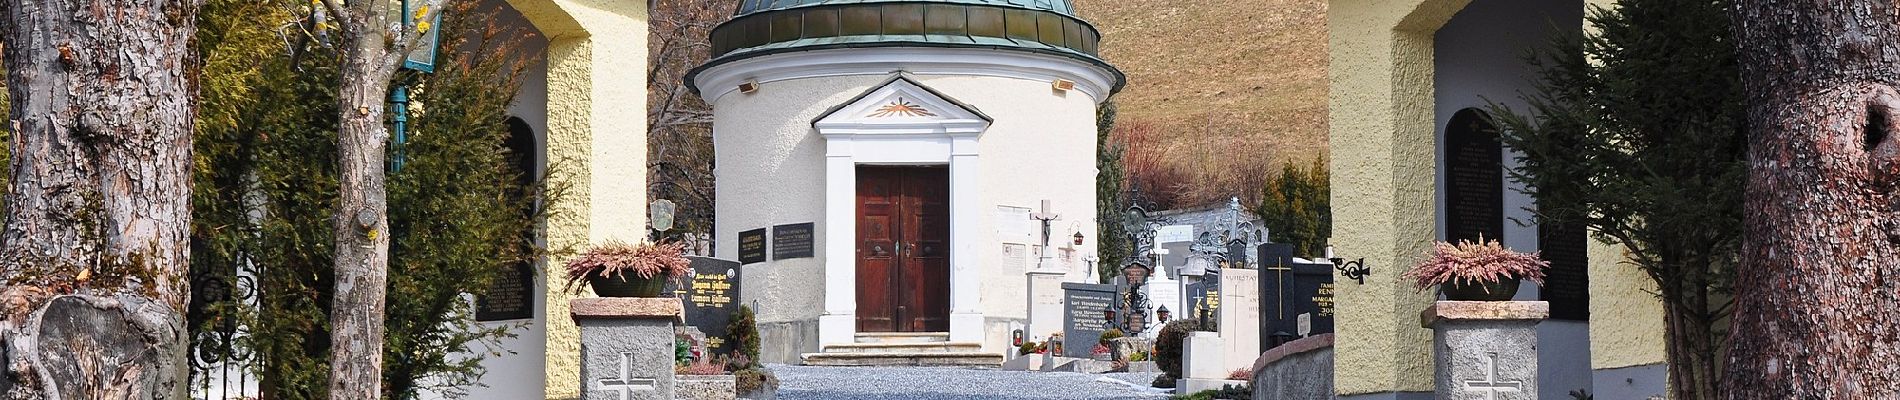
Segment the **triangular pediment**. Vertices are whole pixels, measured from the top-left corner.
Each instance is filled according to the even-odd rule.
[[[814,125],[824,132],[827,128],[861,130],[875,130],[879,127],[910,130],[916,128],[930,126],[949,126],[980,130],[991,122],[990,118],[973,107],[949,97],[920,83],[907,74],[899,73],[854,98],[829,110],[814,121]]]

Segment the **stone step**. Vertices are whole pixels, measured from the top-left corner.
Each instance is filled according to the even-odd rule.
[[[900,342],[892,343],[865,343],[830,345],[824,347],[823,352],[828,353],[922,353],[935,352],[942,353],[965,352],[975,352],[981,350],[981,344],[973,342],[918,342],[912,343]]]
[[[970,367],[999,367],[1005,358],[1001,354],[977,352],[916,352],[910,353],[888,352],[878,353],[807,353],[803,355],[803,364],[811,366],[947,366]]]
[[[918,343],[949,342],[949,333],[945,332],[933,332],[931,333],[860,333],[856,334],[855,341],[858,343]]]

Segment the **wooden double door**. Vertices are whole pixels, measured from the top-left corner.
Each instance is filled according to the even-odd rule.
[[[859,166],[857,172],[857,323],[859,332],[947,332],[949,311],[949,200],[948,168],[933,166]]]

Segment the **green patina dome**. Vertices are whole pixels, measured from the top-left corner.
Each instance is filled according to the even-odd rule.
[[[1104,68],[1115,76],[1114,90],[1119,90],[1125,78],[1099,56],[1100,33],[1094,26],[1075,15],[1072,0],[740,0],[733,18],[711,31],[712,60],[692,71],[688,78],[712,67],[744,59],[791,52],[845,48],[904,47],[976,48],[1024,51],[1070,58]]]

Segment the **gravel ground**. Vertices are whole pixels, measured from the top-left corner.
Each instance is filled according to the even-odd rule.
[[[1097,381],[1105,377],[1136,383],[1144,387],[1158,375],[1153,373],[1123,373],[1098,375],[1067,372],[1026,372],[989,369],[907,367],[887,368],[863,367],[821,367],[770,365],[782,382],[778,397],[785,400],[869,400],[887,399],[924,400],[1005,400],[1084,399],[1090,400],[1167,398],[1168,394],[1134,388],[1120,383]]]

